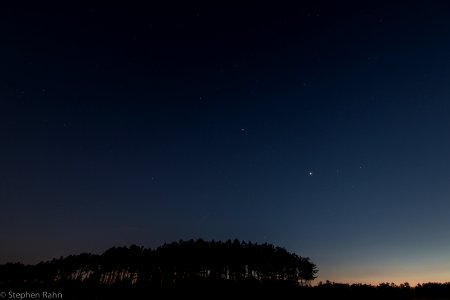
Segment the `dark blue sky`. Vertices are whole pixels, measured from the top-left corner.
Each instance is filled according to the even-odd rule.
[[[319,266],[319,280],[358,282],[448,281],[450,274],[450,218],[450,3],[443,1],[366,2],[302,1],[285,5],[274,1],[255,4],[133,4],[122,2],[85,5],[0,4],[0,208],[0,262],[21,261],[29,263],[84,251],[100,252],[112,246],[134,244],[154,247],[173,240],[195,238],[223,240],[230,238],[273,243],[310,258]]]

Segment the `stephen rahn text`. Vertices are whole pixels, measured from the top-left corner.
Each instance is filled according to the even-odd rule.
[[[62,293],[54,292],[43,291],[41,292],[16,292],[10,291],[9,290],[7,299],[63,299],[63,297]]]

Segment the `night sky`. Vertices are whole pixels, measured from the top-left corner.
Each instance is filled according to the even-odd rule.
[[[0,5],[0,263],[15,261],[30,263],[87,251],[101,254],[108,247],[135,244],[151,247],[181,239],[199,238],[220,240],[235,239],[274,243],[309,258],[319,266],[319,279],[346,282],[419,282],[450,281],[450,1],[363,1],[310,1],[283,4],[279,1],[228,4],[190,2],[133,4],[127,1],[84,5],[60,1],[59,5],[12,3]]]

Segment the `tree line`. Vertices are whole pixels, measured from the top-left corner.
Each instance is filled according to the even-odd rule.
[[[315,286],[309,289],[306,293],[313,296],[318,299],[390,299],[403,300],[416,299],[450,299],[450,282],[444,283],[436,283],[432,282],[419,284],[412,286],[407,282],[400,284],[389,283],[387,282],[376,285],[363,284],[359,283],[349,284],[326,281],[327,282],[320,282]]]
[[[292,285],[307,286],[317,277],[317,266],[308,259],[268,243],[260,244],[236,240],[220,241],[206,241],[199,239],[165,244],[155,249],[146,248],[133,245],[129,247],[112,247],[100,255],[85,253],[78,255],[72,255],[32,265],[26,265],[19,263],[8,263],[0,266],[0,284],[36,283],[41,284],[67,283],[74,282],[93,285],[146,286],[176,286],[187,282],[198,281],[227,281],[236,282],[283,283]]]
[[[328,281],[312,285],[312,281],[317,278],[318,268],[309,259],[268,243],[260,244],[235,240],[222,241],[205,241],[200,239],[169,243],[153,249],[133,245],[129,247],[112,247],[100,255],[88,253],[57,258],[33,265],[26,265],[19,263],[9,263],[0,265],[0,291],[13,290],[17,292],[51,290],[62,293],[69,299],[147,299],[163,293],[165,297],[185,297],[190,294],[197,299],[202,295],[205,299],[222,295],[233,297],[246,295],[250,298],[269,297],[276,299],[288,298],[317,299],[450,299],[450,283],[429,283],[419,284],[413,287],[406,283],[398,285],[391,283],[382,283],[378,285],[336,283]]]

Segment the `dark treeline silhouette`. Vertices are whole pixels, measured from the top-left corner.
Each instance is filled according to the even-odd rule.
[[[317,276],[317,266],[308,259],[271,244],[259,244],[229,240],[225,242],[215,241],[204,241],[200,239],[165,244],[154,250],[133,245],[129,247],[114,247],[99,255],[87,253],[65,257],[32,265],[26,265],[19,263],[8,263],[0,266],[0,292],[38,292],[44,290],[59,292],[66,298],[73,299],[149,299],[163,293],[167,296],[187,296],[191,291],[196,298],[217,298],[222,295],[240,298],[245,295],[249,298],[271,296],[275,298],[322,299],[450,299],[450,283],[426,283],[412,287],[407,283],[396,285],[392,283],[383,283],[376,286],[364,284],[345,284],[326,281],[312,287],[311,283]]]
[[[0,283],[6,284],[31,283],[38,283],[42,284],[76,282],[105,285],[132,285],[175,286],[186,282],[202,280],[231,281],[237,282],[244,281],[253,281],[261,283],[272,282],[281,282],[305,286],[316,278],[317,268],[310,260],[289,252],[283,248],[268,244],[259,244],[229,240],[225,242],[217,241],[208,241],[200,240],[181,241],[163,245],[154,250],[133,245],[129,247],[114,247],[99,255],[86,253],[39,263],[35,265],[7,264],[0,266]]]
[[[444,283],[427,283],[419,284],[413,287],[407,282],[397,285],[393,283],[381,283],[377,285],[361,284],[347,284],[327,281],[324,283],[320,282],[317,286],[311,288],[309,295],[313,295],[317,298],[322,299],[401,299],[450,299],[450,282]]]

